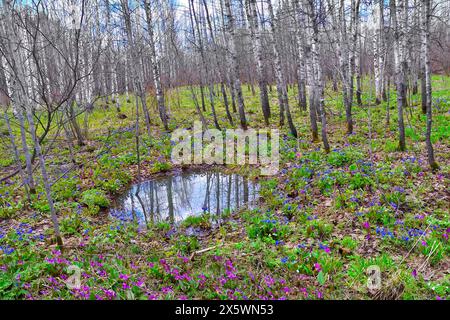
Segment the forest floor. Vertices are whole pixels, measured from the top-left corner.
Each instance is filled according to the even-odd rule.
[[[87,144],[75,149],[75,158],[79,166],[72,167],[67,144],[59,138],[46,156],[53,183],[52,187],[65,247],[62,253],[54,243],[49,208],[41,185],[28,205],[17,175],[0,185],[0,299],[384,299],[450,299],[450,221],[449,217],[450,145],[450,77],[434,76],[433,81],[433,103],[434,123],[432,138],[439,171],[429,171],[425,146],[425,118],[420,109],[420,95],[412,95],[405,116],[407,151],[398,152],[396,103],[394,90],[390,95],[390,123],[386,124],[387,102],[367,107],[372,95],[365,93],[362,107],[354,106],[354,134],[345,135],[345,114],[340,93],[327,90],[325,102],[328,120],[328,134],[332,151],[325,155],[321,142],[310,143],[309,113],[300,111],[295,102],[295,92],[290,90],[291,108],[300,139],[290,137],[284,127],[280,146],[281,172],[276,177],[259,177],[261,201],[255,210],[242,209],[229,214],[219,228],[212,224],[207,211],[174,227],[166,222],[153,223],[143,229],[132,223],[109,219],[107,212],[112,200],[136,180],[137,169],[134,136],[134,97],[128,104],[122,96],[121,111],[128,117],[119,120],[115,107],[98,103],[94,111],[78,119],[82,129],[87,123]],[[172,170],[170,134],[164,133],[158,118],[154,99],[149,98],[152,118],[152,140],[147,137],[143,116],[141,126],[141,154],[143,176],[147,178]],[[180,88],[169,92],[170,128],[189,128],[197,117],[189,88]],[[258,92],[254,94],[245,86],[246,111],[250,127],[260,127],[264,124],[259,105]],[[14,160],[1,122],[0,166],[3,177],[14,170]],[[70,289],[66,284],[72,264],[81,268],[81,289]],[[273,117],[270,125],[275,129],[278,123],[276,89],[270,92]],[[226,169],[257,178],[258,168],[230,166]],[[369,275],[371,269],[380,270],[381,289],[368,289],[368,279],[377,284],[377,273]],[[218,104],[219,122],[222,128],[229,127],[222,105]],[[195,235],[185,232],[189,228],[203,231]],[[206,116],[212,128],[212,115],[206,111]],[[50,141],[57,135],[55,130],[49,136]]]

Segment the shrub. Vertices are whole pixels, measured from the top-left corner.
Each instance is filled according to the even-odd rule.
[[[332,152],[329,154],[327,159],[328,163],[334,166],[338,167],[342,166],[347,163],[351,160],[347,153],[342,151],[338,151],[340,152]]]
[[[82,193],[82,203],[83,203],[89,207],[95,207],[93,206],[104,207],[102,208],[108,207],[110,203],[107,197],[104,192],[104,191],[97,189],[89,189],[91,190],[87,190]]]

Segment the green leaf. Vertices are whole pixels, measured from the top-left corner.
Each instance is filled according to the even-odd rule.
[[[320,271],[317,277],[317,279],[320,285],[324,285],[326,281],[326,277],[324,273],[322,272],[324,271]]]

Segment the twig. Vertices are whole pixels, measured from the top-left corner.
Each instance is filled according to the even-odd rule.
[[[191,254],[190,258],[191,262],[196,254],[197,255],[214,249],[218,247],[223,246],[223,242],[222,244],[209,247],[201,250],[195,251]]]

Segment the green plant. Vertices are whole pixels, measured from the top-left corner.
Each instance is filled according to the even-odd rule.
[[[314,238],[324,239],[328,238],[331,234],[333,230],[333,225],[324,222],[320,220],[310,220],[312,221],[307,221],[305,227],[305,232],[306,236]]]
[[[90,207],[98,206],[99,207],[108,207],[110,204],[110,202],[103,190],[97,189],[91,189],[83,192],[81,196],[81,202]]]
[[[269,242],[273,242],[276,240],[280,240],[284,238],[287,234],[289,229],[287,225],[281,223],[272,215],[268,214],[265,216],[252,216],[250,225],[247,229],[248,236],[252,239],[258,238],[263,239]]]
[[[344,236],[342,240],[341,241],[341,245],[345,248],[350,250],[354,250],[358,246],[358,242],[355,240],[350,236]]]
[[[52,191],[54,192],[55,196],[55,200],[59,200],[59,201],[63,200],[72,199],[76,198],[79,194],[78,185],[80,183],[79,179],[72,177],[71,178],[67,178],[58,180],[52,187]]]
[[[209,228],[211,224],[210,218],[210,214],[206,213],[199,215],[198,216],[192,215],[183,220],[181,224],[184,227],[198,227]]]
[[[190,236],[180,235],[175,241],[174,247],[183,254],[189,254],[198,249],[199,247],[199,243],[197,237],[193,236]]]
[[[338,167],[340,167],[344,165],[350,161],[351,159],[347,153],[343,151],[339,151],[339,152],[334,151],[329,154],[327,158],[327,162],[332,165]]]
[[[71,215],[60,220],[60,224],[61,230],[64,234],[70,235],[73,235],[80,234],[84,226],[84,224],[83,220],[80,215],[75,213],[76,214],[71,214]]]

